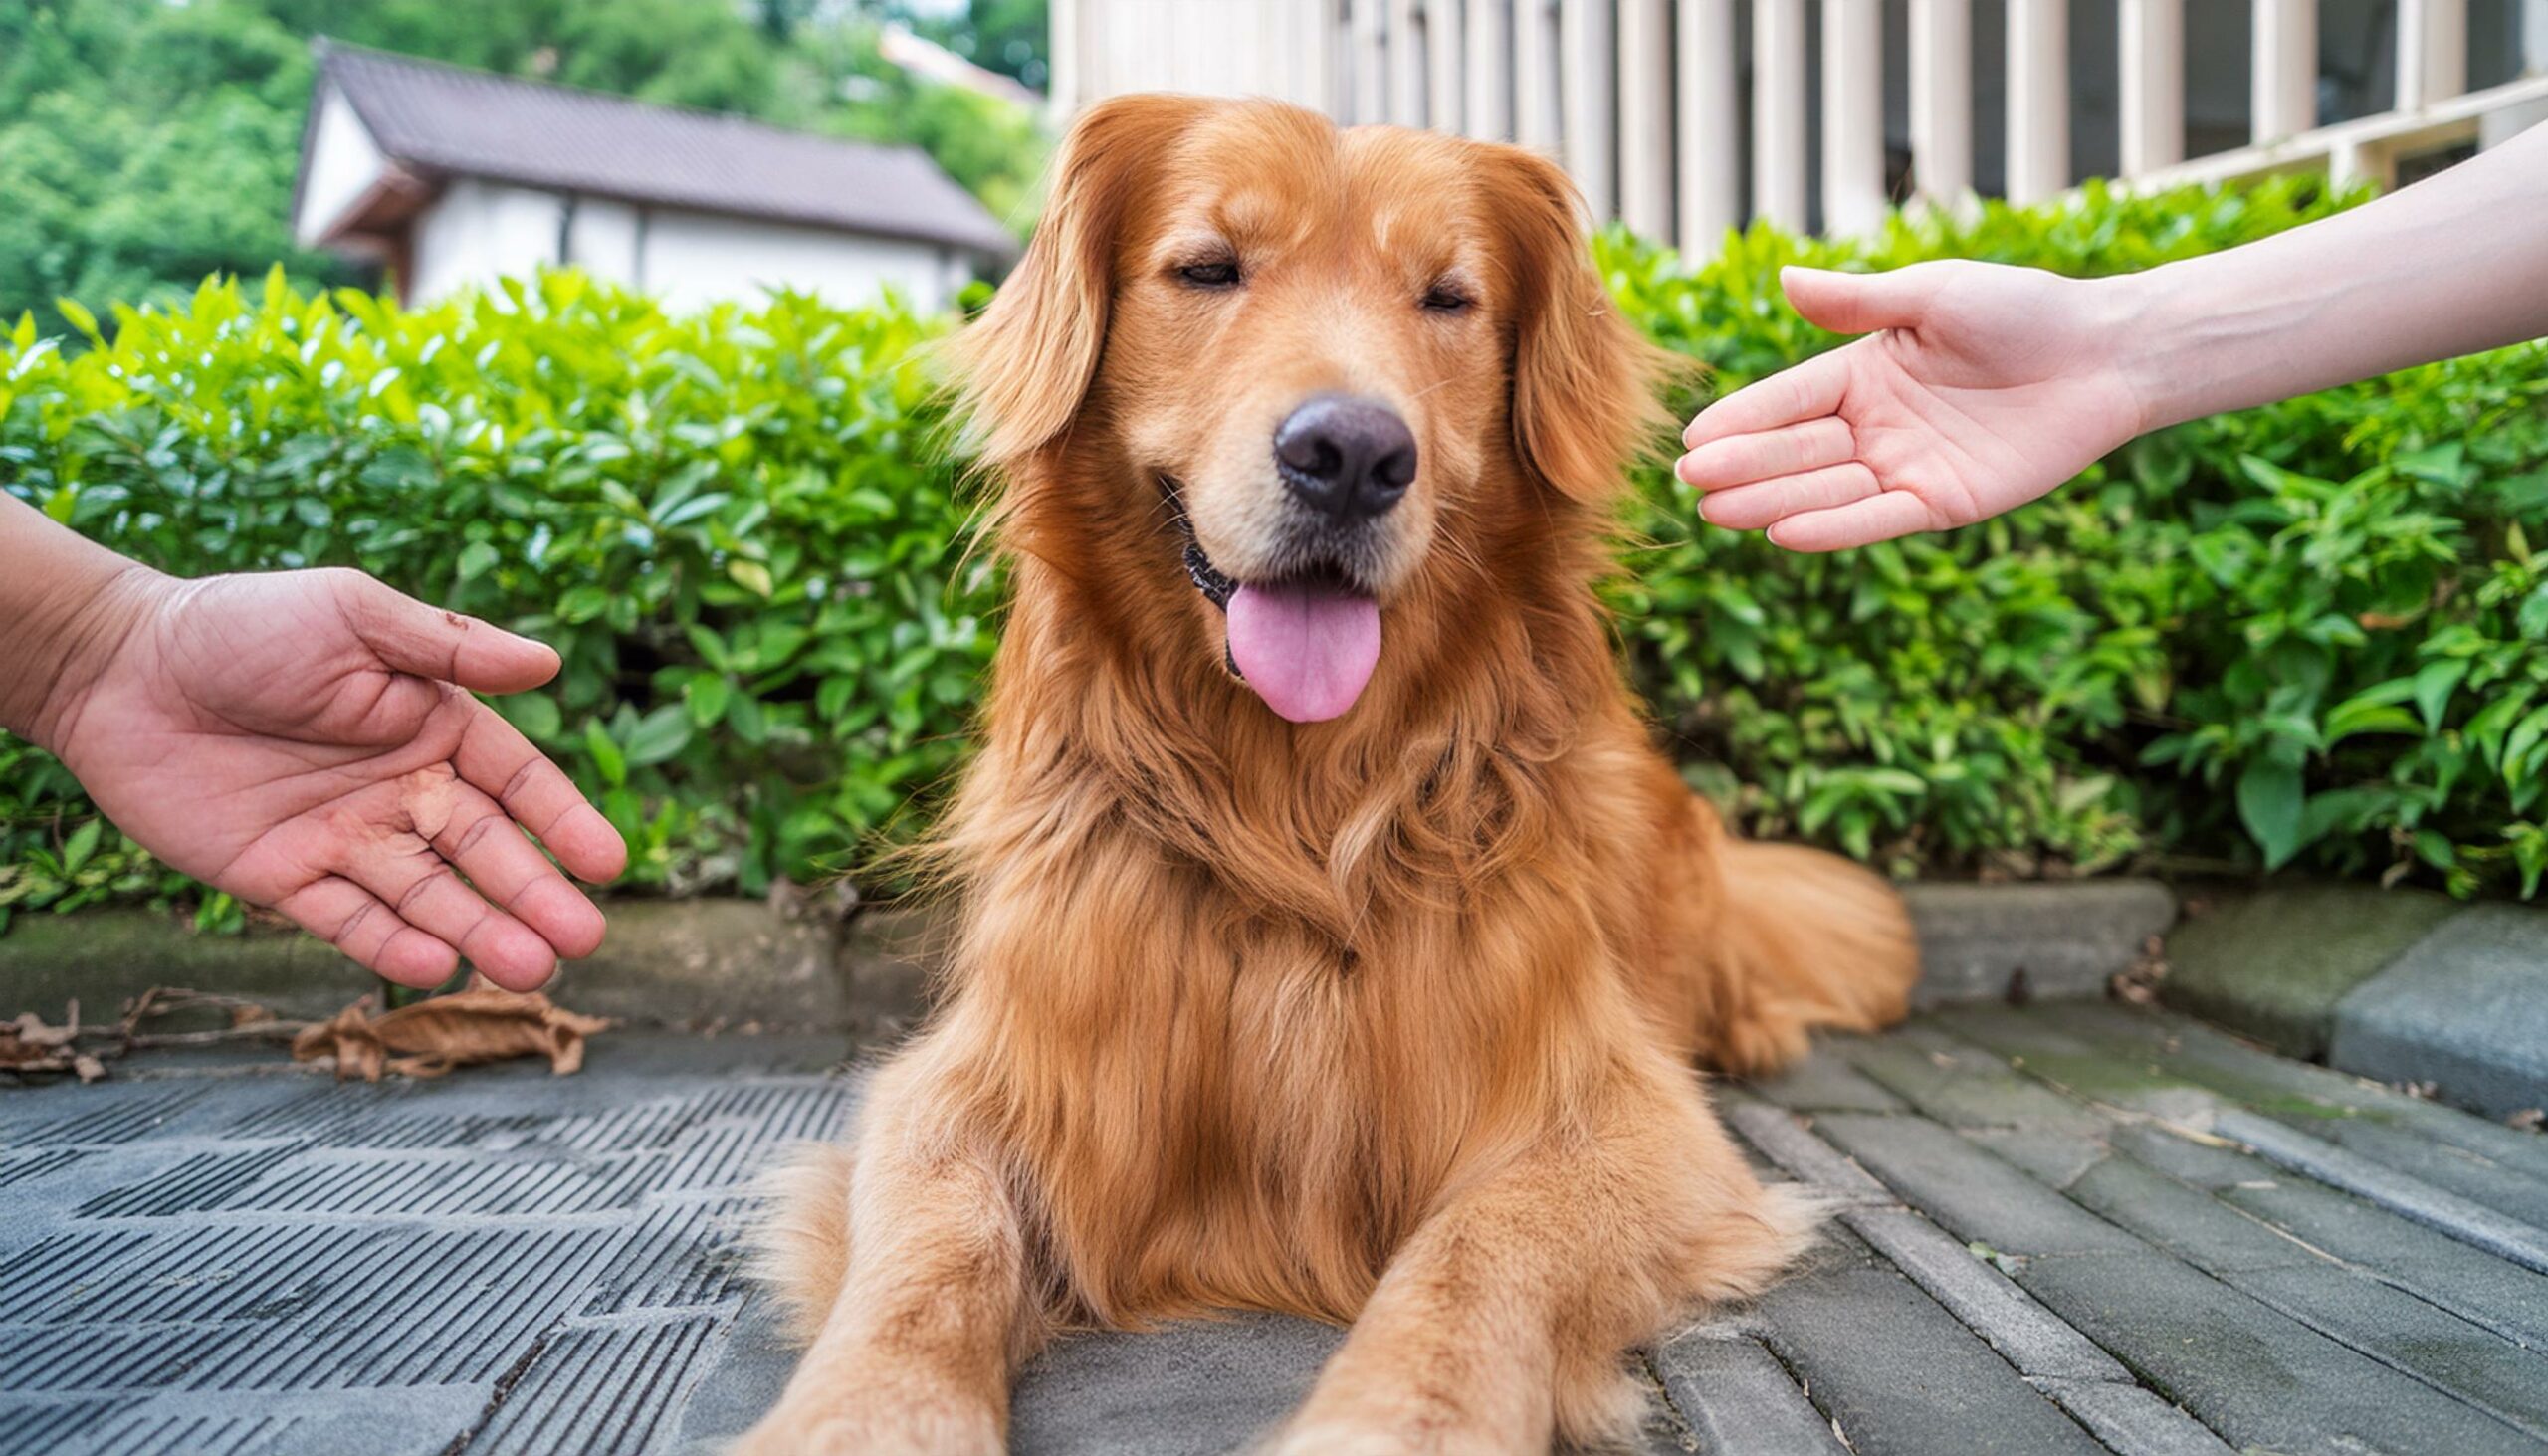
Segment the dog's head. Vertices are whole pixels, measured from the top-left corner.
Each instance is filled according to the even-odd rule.
[[[1014,513],[1045,512],[1044,529],[1117,534],[1142,556],[1126,569],[1173,585],[1182,606],[1158,650],[1210,654],[1292,722],[1334,719],[1354,708],[1391,641],[1437,640],[1459,624],[1434,621],[1419,635],[1391,618],[1446,609],[1518,551],[1565,552],[1608,505],[1624,457],[1654,423],[1654,351],[1621,321],[1587,257],[1574,189],[1558,166],[1521,149],[1393,128],[1338,129],[1319,115],[1279,104],[1147,96],[1114,100],[1089,109],[1062,146],[1046,216],[1016,274],[956,349],[976,446],[991,465],[1067,500],[1011,501]],[[1098,469],[1033,469],[1074,455]]]

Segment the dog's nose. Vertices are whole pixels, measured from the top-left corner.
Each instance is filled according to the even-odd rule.
[[[1410,429],[1395,411],[1376,400],[1344,395],[1321,395],[1304,402],[1278,426],[1273,441],[1278,470],[1290,492],[1305,504],[1339,522],[1350,522],[1380,516],[1397,503],[1416,474],[1417,449]]]

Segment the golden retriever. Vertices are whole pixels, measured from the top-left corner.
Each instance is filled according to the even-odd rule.
[[[985,707],[986,740],[939,834],[962,907],[941,1008],[873,1082],[851,1147],[826,1148],[788,1171],[769,1237],[768,1273],[812,1342],[781,1400],[742,1444],[747,1452],[993,1452],[1003,1445],[1011,1373],[1056,1331],[1251,1307],[1353,1326],[1274,1447],[1296,1452],[1526,1451],[1615,1436],[1636,1411],[1623,1353],[1700,1306],[1762,1289],[1807,1236],[1809,1209],[1757,1180],[1711,1113],[1690,1061],[1756,1074],[1800,1055],[1812,1025],[1870,1029],[1902,1014],[1917,962],[1901,903],[1878,878],[1826,854],[1737,842],[1682,784],[1626,690],[1596,593],[1625,462],[1665,424],[1654,391],[1668,360],[1623,322],[1590,264],[1568,178],[1526,150],[1395,128],[1339,128],[1294,106],[1150,95],[1092,107],[1061,148],[1048,212],[1018,271],[954,353],[978,452],[1004,486],[993,527],[1015,588]]]

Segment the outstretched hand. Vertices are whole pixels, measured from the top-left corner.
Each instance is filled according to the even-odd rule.
[[[559,667],[553,650],[472,619],[430,607],[351,570],[318,570],[181,581],[130,572],[100,605],[114,629],[94,634],[94,657],[66,675],[65,699],[47,712],[50,744],[110,820],[165,863],[248,902],[274,908],[384,977],[421,987],[447,979],[462,954],[502,986],[526,990],[546,981],[560,958],[591,954],[604,936],[603,915],[524,834],[534,834],[567,870],[589,882],[607,881],[623,869],[627,851],[617,832],[524,736],[469,692],[514,693],[545,683]]]
[[[2120,314],[2101,286],[2031,270],[1968,262],[1939,262],[1866,276],[1789,267],[1782,282],[1798,312],[1826,330],[1869,335],[1729,394],[1706,408],[1688,426],[1677,474],[1703,494],[1699,513],[1713,525],[1767,530],[1775,544],[1801,551],[1825,551],[1972,523],[2039,498],[2144,428],[2146,413],[2119,365]]]

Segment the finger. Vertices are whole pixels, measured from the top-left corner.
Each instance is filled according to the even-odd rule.
[[[1702,491],[1727,489],[1836,465],[1854,458],[1855,435],[1847,421],[1830,415],[1772,432],[1741,435],[1713,440],[1682,457],[1675,467],[1680,479]]]
[[[1932,289],[1930,282],[1915,269],[1872,274],[1851,274],[1791,265],[1781,270],[1782,287],[1799,313],[1821,328],[1837,333],[1863,333],[1891,327],[1910,327],[1918,322]]]
[[[572,959],[587,956],[599,947],[606,929],[602,913],[556,869],[495,801],[473,787],[462,785],[452,798],[452,815],[432,841],[433,847],[457,868],[478,892],[543,937],[559,957]]]
[[[1853,461],[1825,469],[1774,479],[1706,496],[1699,503],[1699,513],[1709,523],[1726,528],[1747,530],[1764,528],[1789,518],[1847,505],[1878,495],[1880,488],[1873,473],[1864,465]]]
[[[1736,390],[1704,408],[1683,432],[1684,447],[1693,451],[1710,440],[1774,430],[1835,413],[1841,403],[1852,364],[1845,346]]]
[[[1869,544],[1939,527],[1926,504],[1904,491],[1885,491],[1854,503],[1790,517],[1768,527],[1769,540],[1782,547],[1801,552],[1823,552]]]
[[[496,799],[518,824],[531,833],[573,874],[591,884],[614,880],[626,867],[627,849],[618,831],[521,731],[482,704],[475,705],[453,762],[464,780]]]
[[[458,970],[458,953],[451,945],[405,923],[381,900],[344,878],[326,875],[284,897],[276,909],[355,961],[398,984],[425,989],[440,985]]]
[[[353,630],[392,670],[490,693],[520,692],[549,681],[561,666],[556,652],[544,645],[462,614],[426,605],[360,573],[350,573],[341,599]]]
[[[383,843],[342,872],[381,899],[404,922],[456,948],[474,966],[506,989],[529,990],[545,982],[555,970],[556,952],[546,939],[471,888],[444,856],[422,840],[403,835]]]

